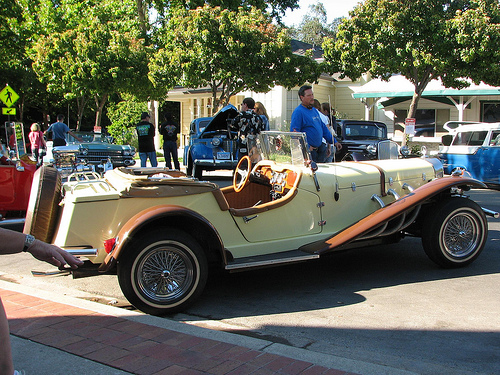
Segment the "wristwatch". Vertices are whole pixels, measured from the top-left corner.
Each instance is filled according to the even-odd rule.
[[[35,240],[35,237],[33,235],[29,234],[27,234],[25,238],[24,246],[22,250],[23,252],[27,252],[28,248],[32,245]]]

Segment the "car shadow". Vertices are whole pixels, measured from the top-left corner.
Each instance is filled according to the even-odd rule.
[[[189,317],[183,316],[183,320],[190,321],[189,315],[194,321],[198,317],[219,320],[241,317],[298,312],[332,308],[362,303],[366,300],[359,292],[364,291],[401,285],[500,273],[500,257],[494,248],[500,237],[499,231],[490,231],[488,242],[478,259],[467,267],[455,269],[442,269],[429,260],[425,254],[418,238],[407,238],[396,244],[356,249],[328,255],[313,261],[284,266],[231,274],[219,273],[211,274],[204,292],[196,304],[184,311]]]

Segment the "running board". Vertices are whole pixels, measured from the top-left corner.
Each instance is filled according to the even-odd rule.
[[[225,269],[229,271],[243,271],[252,268],[274,266],[317,259],[321,256],[317,254],[311,254],[298,250],[293,250],[274,254],[240,258],[226,265]]]

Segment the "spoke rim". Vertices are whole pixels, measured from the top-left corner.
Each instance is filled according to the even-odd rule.
[[[467,257],[477,249],[480,238],[478,223],[472,215],[467,213],[460,213],[450,218],[444,228],[442,236],[442,239],[446,253],[452,258],[463,258]]]
[[[148,252],[140,260],[137,265],[137,271],[136,278],[138,287],[143,295],[154,301],[162,303],[174,301],[184,296],[191,289],[195,276],[192,261],[188,255],[180,249],[171,245],[160,245],[155,249]]]

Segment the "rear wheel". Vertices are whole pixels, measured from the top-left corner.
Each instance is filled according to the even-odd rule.
[[[450,198],[438,204],[427,217],[423,226],[422,241],[424,249],[429,258],[439,265],[446,268],[453,268],[465,266],[471,263],[477,258],[484,247],[487,237],[487,221],[485,215],[480,207],[474,202],[468,199],[462,198]]]
[[[142,311],[154,315],[163,315],[183,310],[197,299],[201,294],[205,286],[208,275],[208,266],[206,256],[198,243],[187,233],[177,230],[158,229],[141,235],[134,239],[127,248],[127,252],[120,257],[118,265],[118,278],[121,289],[127,299],[136,307]]]
[[[42,166],[34,173],[23,233],[31,234],[41,241],[48,242],[52,242],[56,227],[60,209],[59,204],[61,197],[61,178],[59,172],[55,168],[47,166]]]

